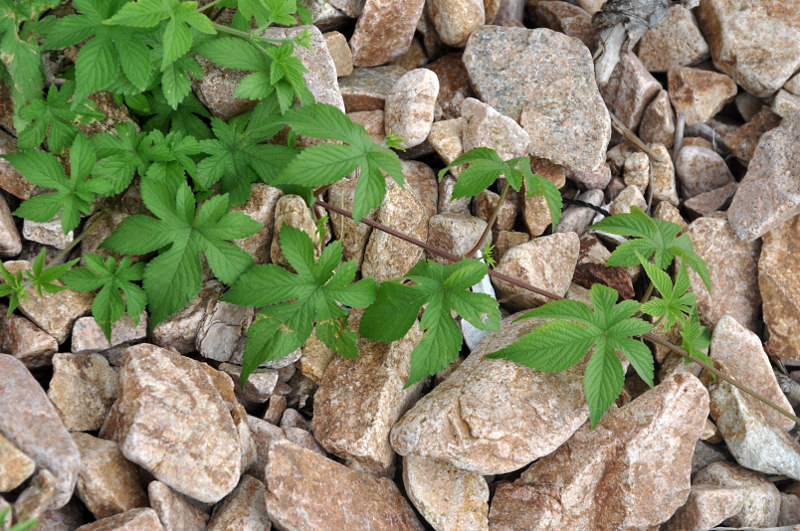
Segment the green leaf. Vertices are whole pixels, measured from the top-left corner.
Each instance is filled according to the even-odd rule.
[[[584,380],[584,392],[590,408],[592,428],[597,424],[603,414],[618,396],[624,380],[624,372],[616,353],[626,356],[642,379],[653,386],[653,362],[652,355],[646,346],[631,337],[644,335],[652,329],[652,325],[638,318],[631,318],[641,307],[636,301],[627,301],[617,304],[618,292],[599,283],[590,288],[590,296],[594,309],[581,302],[567,300],[553,301],[526,313],[522,318],[556,319],[537,327],[514,343],[485,357],[508,359],[539,370],[554,372],[562,371],[578,362],[594,347],[594,351],[588,363]]]
[[[689,282],[685,264],[681,264],[678,270],[675,285],[667,273],[655,267],[655,265],[646,260],[641,260],[648,276],[661,296],[661,299],[652,299],[646,302],[642,307],[643,312],[659,319],[663,324],[663,328],[665,332],[683,320],[684,316],[690,313],[696,298],[694,293],[688,292]]]
[[[527,188],[527,197],[531,197],[539,195],[544,197],[551,215],[551,220],[554,227],[557,224],[561,215],[563,203],[560,191],[551,181],[537,174],[530,174],[525,176]],[[529,167],[529,163],[525,166]]]
[[[243,70],[268,71],[270,67],[270,60],[252,43],[241,39],[230,37],[224,37],[206,41],[196,47],[195,51],[216,63],[225,67]]]
[[[18,33],[21,21],[11,10],[11,5],[6,5],[6,14],[0,21],[0,58],[11,79],[10,88],[15,111],[13,118],[15,130],[22,131],[28,123],[19,114],[19,110],[28,103],[41,97],[41,92],[44,82],[44,70],[36,39],[32,36],[23,37]],[[14,3],[16,7],[25,3]]]
[[[81,48],[76,61],[76,76],[77,86],[76,91],[76,98],[83,98],[94,92],[104,89],[117,75],[120,67],[115,47],[110,35],[106,34],[94,37]]]
[[[190,92],[179,103],[176,109],[167,101],[159,86],[146,96],[148,110],[147,114],[152,114],[141,128],[145,131],[159,130],[165,135],[171,132],[179,132],[183,137],[192,136],[199,140],[207,139],[212,137],[211,130],[202,118],[210,118],[210,115],[204,105]]]
[[[261,224],[240,213],[227,213],[227,195],[216,196],[200,206],[196,211],[194,197],[188,185],[182,182],[174,191],[170,186],[151,179],[143,179],[141,187],[142,198],[148,208],[159,219],[138,215],[127,217],[113,234],[103,242],[102,247],[129,254],[140,254],[159,249],[159,255],[144,268],[143,283],[151,313],[151,326],[154,326],[186,305],[199,291],[202,279],[201,253],[205,254],[212,271],[222,281],[229,284],[253,265],[251,256],[226,240],[248,237],[261,228]]]
[[[173,109],[177,109],[179,104],[191,93],[191,82],[189,74],[202,79],[202,69],[197,61],[194,57],[186,56],[181,56],[175,61],[166,66],[163,70],[161,79],[163,95],[167,102]]]
[[[619,245],[608,259],[607,265],[612,266],[617,265],[626,266],[639,264],[639,254],[644,261],[652,258],[656,267],[663,270],[671,264],[675,256],[681,257],[701,278],[710,292],[710,277],[704,260],[695,253],[690,238],[685,234],[677,237],[681,229],[679,225],[659,219],[651,218],[637,207],[632,207],[630,213],[614,215],[595,224],[589,228],[625,236],[637,238]]]
[[[417,283],[411,286],[392,281],[382,283],[375,302],[365,311],[361,321],[359,331],[362,336],[375,340],[389,342],[401,339],[411,329],[422,306],[428,304],[419,325],[424,331],[423,337],[411,354],[411,371],[406,387],[437,372],[453,361],[460,351],[462,344],[461,331],[451,312],[455,311],[478,329],[496,331],[499,327],[500,316],[496,301],[489,296],[468,291],[487,273],[487,265],[474,259],[467,259],[448,266],[429,261],[420,262],[404,277]]]
[[[365,306],[375,299],[376,286],[373,279],[365,279],[352,283],[356,273],[355,262],[341,263],[342,247],[339,241],[329,244],[318,261],[314,262],[314,246],[310,237],[300,230],[285,224],[281,227],[279,238],[281,248],[296,273],[292,273],[272,264],[255,266],[239,278],[221,300],[239,305],[266,306],[258,311],[256,319],[248,331],[242,373],[243,382],[261,363],[284,357],[303,344],[309,337],[316,322],[319,338],[332,350],[348,357],[357,357],[354,332],[348,330],[346,324],[347,313],[340,305],[345,304],[355,307]]]
[[[690,355],[700,359],[708,364],[713,365],[712,361],[703,350],[708,349],[710,342],[710,333],[708,329],[700,324],[697,308],[693,307],[687,317],[681,321],[680,328],[680,333],[682,340],[682,348]],[[690,359],[684,359],[684,363],[690,363]]]
[[[173,0],[137,0],[139,1],[126,3],[122,9],[107,21],[109,24],[123,25],[137,27],[152,27],[156,26],[163,20],[169,18],[177,2]]]

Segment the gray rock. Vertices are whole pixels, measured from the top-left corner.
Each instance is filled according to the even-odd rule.
[[[311,23],[322,31],[328,31],[340,28],[345,25],[350,21],[350,17],[345,13],[337,8],[330,2],[326,0],[299,0],[297,5],[302,5],[308,8],[311,14]]]
[[[399,145],[403,148],[409,148],[419,145],[427,138],[434,120],[434,109],[439,90],[439,79],[430,69],[418,68],[408,72],[398,79],[390,91],[385,103],[385,112],[384,119],[386,132],[390,131],[404,140]]]
[[[223,362],[228,361],[235,351],[237,346],[243,339],[244,332],[248,329],[254,318],[254,311],[252,307],[236,305],[221,301],[215,301],[210,305],[205,317],[198,330],[196,341],[196,349],[203,357]]]
[[[57,412],[38,383],[24,366],[12,356],[0,354],[0,372],[3,376],[3,384],[0,388],[0,433],[12,444],[35,461],[38,469],[50,472],[54,478],[55,494],[49,509],[56,509],[64,506],[69,500],[76,485],[80,460],[79,452]]]
[[[222,294],[224,290],[223,284],[215,279],[204,283],[199,292],[184,308],[155,326],[151,333],[151,340],[155,345],[172,348],[183,354],[194,351],[198,330],[211,306]]]
[[[741,511],[723,522],[724,525],[735,527],[745,527],[768,528],[776,525],[780,508],[781,499],[779,491],[772,483],[761,474],[740,467],[730,463],[714,462],[697,473],[694,478],[693,485],[717,485],[732,488],[738,488],[742,490],[743,502]]]
[[[598,213],[589,208],[576,205],[571,205],[563,211],[560,219],[553,232],[564,233],[573,232],[580,236],[585,232],[586,228]],[[588,190],[578,195],[577,199],[584,202],[597,206],[601,206],[603,199],[603,191],[594,189],[596,190]]]
[[[29,219],[24,220],[23,225],[22,236],[27,240],[32,241],[64,250],[74,239],[74,231],[70,231],[66,234],[64,234],[61,223],[61,217],[58,216],[47,222],[36,222]]]

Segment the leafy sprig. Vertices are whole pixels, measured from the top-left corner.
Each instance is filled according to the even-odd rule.
[[[0,284],[0,297],[8,295],[10,300],[8,312],[9,316],[16,309],[20,302],[28,299],[27,291],[28,287],[34,287],[41,298],[43,292],[50,293],[56,293],[68,289],[62,285],[55,283],[62,275],[78,261],[77,259],[64,263],[45,268],[45,249],[42,249],[35,259],[30,269],[24,271],[20,270],[13,275],[0,262],[0,275],[5,283]]]
[[[261,363],[284,357],[304,344],[315,327],[317,337],[333,351],[348,357],[357,357],[356,334],[346,326],[347,312],[341,306],[366,307],[375,299],[376,287],[374,279],[362,279],[354,283],[357,265],[352,261],[342,263],[342,245],[340,241],[333,242],[324,249],[318,260],[314,260],[314,245],[309,235],[284,223],[279,235],[282,250],[296,274],[272,264],[255,266],[244,274],[221,299],[234,304],[261,307],[248,331],[242,371],[242,383]]]
[[[411,371],[405,386],[409,386],[437,372],[455,360],[461,349],[463,340],[461,330],[451,312],[456,312],[478,329],[489,331],[499,331],[500,314],[497,301],[488,295],[470,291],[487,273],[487,265],[475,259],[465,259],[448,266],[427,260],[420,262],[402,278],[414,282],[413,286],[404,284],[401,279],[381,283],[375,302],[367,308],[361,320],[359,332],[362,336],[379,341],[390,342],[403,338],[414,324],[421,308],[426,307],[419,325],[424,331],[422,338],[411,353]]]
[[[554,319],[537,327],[514,343],[485,357],[492,358],[505,358],[536,369],[549,372],[560,372],[574,365],[594,347],[593,353],[586,367],[584,379],[584,393],[590,409],[590,420],[593,428],[620,393],[624,382],[624,371],[618,355],[624,355],[644,381],[652,387],[654,376],[653,359],[649,347],[634,338],[651,331],[652,325],[641,319],[632,317],[642,306],[635,300],[626,300],[616,304],[619,295],[616,290],[600,284],[594,284],[590,290],[591,308],[583,302],[568,300],[553,301],[524,314],[519,319],[531,318]]]

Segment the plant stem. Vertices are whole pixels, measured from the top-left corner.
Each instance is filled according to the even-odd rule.
[[[641,304],[645,304],[649,299],[654,289],[654,285],[652,281],[651,281],[648,286],[641,300]]]
[[[657,343],[668,348],[687,359],[697,363],[710,372],[795,422],[800,425],[800,418],[776,405],[752,389],[738,382],[722,371],[689,354],[679,347],[652,333],[648,333],[640,336],[644,340]],[[368,218],[360,218],[360,222],[399,238],[422,248],[428,252],[454,262],[461,260],[462,258],[414,238]],[[493,277],[554,300],[561,300],[565,297],[536,287],[512,277],[505,275],[489,268],[488,274]],[[353,213],[318,199],[315,204],[346,217],[353,219]]]
[[[476,254],[481,249],[482,249],[485,242],[489,235],[503,205],[504,200],[508,192],[510,185],[507,179],[502,190],[497,203],[488,221],[486,226],[477,243],[473,247],[465,256],[465,258],[470,258]]]
[[[222,1],[223,0],[213,0],[202,6],[197,8],[196,12],[201,13],[205,12],[207,10]]]
[[[213,27],[217,30],[221,32],[225,33],[248,40],[250,40],[252,37],[251,33],[238,30],[225,25],[214,22],[212,22]]]

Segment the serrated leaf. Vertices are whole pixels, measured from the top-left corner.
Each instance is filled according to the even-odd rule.
[[[248,331],[242,373],[243,383],[253,370],[266,361],[284,357],[303,344],[309,337],[316,322],[318,329],[318,336],[330,349],[350,357],[357,356],[353,334],[346,331],[347,312],[339,305],[344,301],[353,306],[364,306],[374,300],[376,288],[374,279],[363,279],[352,284],[356,271],[355,263],[348,262],[340,265],[342,250],[340,242],[330,243],[318,261],[314,261],[314,246],[310,237],[300,230],[284,224],[279,232],[279,240],[282,251],[296,272],[292,273],[272,264],[255,266],[244,274],[220,300],[235,304],[249,306],[266,306],[257,312],[256,320]]]
[[[83,98],[97,91],[104,89],[116,76],[120,68],[115,47],[107,32],[102,35],[98,34],[81,48],[76,61],[76,98]]]
[[[367,308],[361,320],[359,331],[362,336],[379,341],[390,342],[404,337],[412,327],[422,306],[428,304],[419,325],[424,331],[422,338],[411,354],[411,371],[406,387],[442,369],[456,358],[462,346],[461,330],[450,312],[455,310],[478,329],[496,331],[499,327],[500,316],[496,301],[487,295],[469,292],[469,288],[480,280],[487,272],[487,265],[471,258],[446,266],[430,261],[420,262],[403,277],[416,282],[411,286],[392,281],[382,283],[375,302]]]
[[[260,229],[261,225],[241,213],[227,213],[225,208],[219,209],[219,203],[227,204],[227,196],[216,196],[196,209],[194,196],[187,184],[183,183],[173,192],[171,186],[149,179],[143,179],[141,187],[142,199],[158,219],[140,215],[128,216],[111,236],[103,242],[102,247],[129,254],[141,254],[159,249],[161,253],[143,269],[144,286],[152,316],[151,328],[183,307],[200,289],[202,278],[200,254],[204,253],[213,272],[222,282],[230,283],[253,265],[252,257],[226,240],[245,238]]]
[[[575,364],[594,347],[594,351],[588,363],[584,380],[585,396],[590,407],[592,427],[596,425],[602,415],[619,395],[624,377],[622,366],[617,357],[617,352],[627,357],[639,375],[652,386],[653,380],[653,359],[647,346],[631,338],[642,335],[652,330],[652,325],[638,318],[631,318],[641,306],[637,301],[626,301],[616,304],[618,293],[613,289],[600,284],[594,284],[589,291],[593,309],[581,302],[568,300],[553,301],[528,312],[522,318],[556,319],[537,327],[514,343],[485,357],[508,359],[539,370],[555,372],[563,370]]]

